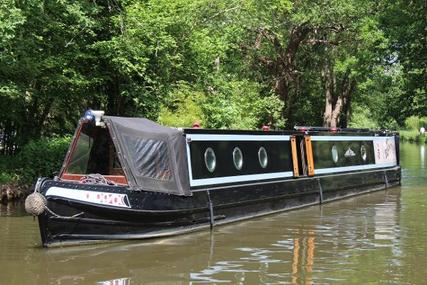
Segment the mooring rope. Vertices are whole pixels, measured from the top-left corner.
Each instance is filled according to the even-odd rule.
[[[80,179],[80,183],[85,184],[89,184],[108,185],[117,185],[116,183],[110,180],[109,180],[102,175],[100,174],[88,174]]]
[[[46,207],[44,207],[46,211],[47,211],[52,215],[58,218],[66,219],[70,219],[78,217],[84,214],[84,212],[81,212],[71,216],[63,216],[56,213],[47,207],[47,205],[44,206]]]

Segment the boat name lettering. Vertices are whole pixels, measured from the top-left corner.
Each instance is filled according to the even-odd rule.
[[[126,194],[103,192],[83,190],[77,190],[68,188],[56,187],[52,187],[47,190],[46,195],[47,197],[51,196],[55,196],[67,198],[75,200],[104,205],[112,206],[117,207],[130,208],[130,204],[128,198]]]

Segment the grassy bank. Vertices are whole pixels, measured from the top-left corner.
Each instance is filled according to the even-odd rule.
[[[407,142],[423,144],[427,142],[427,134],[422,134],[421,135],[419,131],[421,127],[427,128],[427,117],[424,117],[412,116],[407,118],[406,117],[404,128],[400,130],[399,131],[401,140]]]
[[[399,130],[401,141],[423,144],[427,142],[427,134],[421,135],[418,130],[401,130],[400,132]]]

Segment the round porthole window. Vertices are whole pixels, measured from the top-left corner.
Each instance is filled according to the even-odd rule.
[[[268,157],[266,149],[264,147],[260,147],[258,152],[258,156],[260,165],[262,168],[266,168],[268,164]]]
[[[366,161],[367,157],[367,153],[366,148],[363,144],[360,149],[360,153],[363,160],[364,161]]]
[[[338,157],[339,159],[338,152],[336,145],[333,145],[331,149],[331,153],[333,162],[336,163],[338,162]]]
[[[243,156],[241,151],[240,148],[236,147],[235,147],[233,151],[233,160],[235,167],[237,170],[241,170],[243,165]]]
[[[206,167],[209,172],[213,173],[216,167],[216,158],[215,153],[212,148],[208,147],[205,152],[204,155],[205,163]]]

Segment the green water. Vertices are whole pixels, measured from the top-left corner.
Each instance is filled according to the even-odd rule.
[[[245,284],[427,284],[427,180],[425,146],[404,143],[401,147],[402,183],[400,187],[335,202],[320,206],[316,206],[216,228],[212,233],[207,231],[165,239],[140,242],[123,242],[98,245],[51,249],[41,249],[37,224],[32,217],[24,215],[21,204],[0,206],[0,284],[185,284],[216,283]]]

